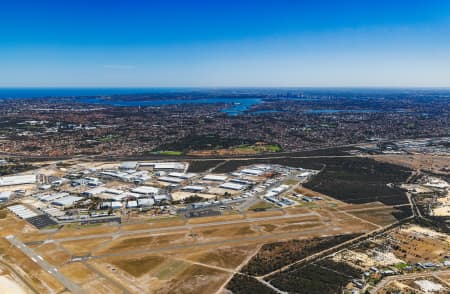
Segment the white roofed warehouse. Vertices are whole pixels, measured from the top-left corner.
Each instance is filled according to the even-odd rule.
[[[226,189],[237,190],[241,190],[245,188],[247,186],[245,185],[234,183],[228,182],[226,183],[225,183],[219,186],[221,188]]]
[[[34,175],[21,175],[19,176],[10,176],[0,177],[0,186],[7,186],[18,185],[31,184],[35,184],[36,182],[36,176]]]
[[[51,202],[52,205],[61,207],[66,208],[72,207],[75,203],[85,198],[81,197],[75,196],[69,196],[63,197],[55,200]]]

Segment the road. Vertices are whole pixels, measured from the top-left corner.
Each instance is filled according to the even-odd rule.
[[[36,263],[43,269],[46,271],[58,281],[74,294],[79,294],[86,293],[81,288],[66,277],[61,273],[53,266],[49,264],[39,255],[35,253],[32,249],[28,247],[14,236],[11,235],[6,237],[6,238],[11,244],[19,249],[23,253]]]

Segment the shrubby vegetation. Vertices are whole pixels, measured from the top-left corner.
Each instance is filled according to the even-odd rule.
[[[331,247],[356,237],[358,234],[350,234],[348,235],[344,235],[329,237],[300,240],[290,240],[288,241],[265,244],[255,256],[243,267],[242,272],[247,274],[256,275],[264,275],[284,266]]]
[[[191,161],[189,165],[188,172],[204,172],[214,167],[224,161],[225,160],[200,160],[196,161]]]
[[[276,292],[271,289],[258,281],[254,278],[247,276],[237,274],[233,276],[233,277],[227,285],[227,288],[235,294],[275,294]]]
[[[276,274],[270,282],[272,284],[279,289],[290,293],[309,294],[340,293],[342,288],[350,281],[354,278],[359,278],[362,273],[350,266],[344,263],[338,263],[331,260],[326,260],[326,262],[320,265],[316,264],[311,264],[286,271]]]
[[[362,203],[378,201],[388,205],[392,205],[408,203],[406,196],[402,190],[388,187],[388,183],[399,183],[405,181],[408,177],[410,173],[405,168],[390,164],[382,163],[366,158],[336,158],[323,161],[326,165],[325,169],[318,175],[314,177],[311,181],[305,184],[306,187],[349,203]]]
[[[192,150],[205,150],[221,148],[225,148],[240,145],[252,144],[256,142],[248,139],[232,138],[224,138],[217,135],[191,135],[182,138],[175,142],[160,145],[157,150],[181,150],[185,151]]]
[[[34,168],[32,165],[26,164],[6,164],[4,165],[0,165],[0,176],[1,176],[18,173],[33,169]]]

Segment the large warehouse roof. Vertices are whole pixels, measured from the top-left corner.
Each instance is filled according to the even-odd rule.
[[[183,179],[172,177],[167,177],[166,176],[158,178],[159,181],[171,183],[178,183],[176,184],[183,182]]]
[[[78,201],[83,199],[83,197],[73,196],[68,196],[61,198],[57,199],[51,203],[54,205],[60,206],[67,207],[73,206],[74,203]]]
[[[246,187],[245,185],[241,185],[241,184],[226,182],[228,183],[225,183],[219,186],[221,188],[225,189],[240,190]]]
[[[226,181],[228,177],[224,175],[218,175],[210,174],[205,176],[204,175],[203,180],[212,181]]]
[[[26,207],[22,205],[14,205],[9,207],[8,208],[8,209],[19,217],[23,219],[31,218],[32,217],[37,216],[37,214]]]
[[[183,179],[189,179],[196,176],[196,174],[194,173],[184,173],[176,172],[173,172],[169,173],[169,176]]]
[[[34,175],[23,175],[19,176],[12,176],[0,177],[0,186],[20,185],[25,184],[32,184],[36,183],[36,176]]]
[[[154,187],[148,186],[140,186],[136,188],[131,190],[132,192],[142,194],[157,194],[159,191],[159,189]]]
[[[161,169],[168,170],[172,169],[173,170],[184,170],[186,166],[186,164],[181,162],[141,162],[138,164],[141,166],[151,166],[155,169],[157,170]]]

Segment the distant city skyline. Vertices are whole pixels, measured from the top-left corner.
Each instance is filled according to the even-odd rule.
[[[352,0],[340,1],[167,1],[40,1],[18,0],[0,4],[0,87],[450,87],[450,1],[437,0],[361,1]]]

